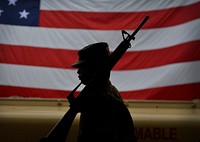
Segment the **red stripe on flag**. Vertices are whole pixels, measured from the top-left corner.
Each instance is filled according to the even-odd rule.
[[[146,24],[142,27],[145,29],[150,28],[159,28],[163,27],[174,26],[178,24],[180,24],[196,19],[200,17],[199,6],[200,8],[200,2],[189,5],[178,7],[159,10],[139,12],[89,12],[67,11],[59,11],[41,10],[40,13],[40,18],[39,25],[42,27],[68,28],[84,29],[115,30],[127,29],[131,29],[135,28],[134,24],[138,25],[145,16],[149,15],[150,19],[148,20],[148,24]]]
[[[142,90],[125,92],[121,92],[123,99],[132,100],[171,100],[186,101],[186,100],[190,101],[194,99],[200,99],[200,83],[196,83],[192,84],[187,84],[174,86],[170,86],[154,88],[146,89]]]
[[[174,86],[170,86],[154,88],[147,89],[135,91],[120,92],[124,100],[170,100],[187,101],[190,101],[194,99],[200,99],[200,83],[194,83],[192,84],[187,84]],[[66,98],[66,96],[72,91],[66,90],[68,91],[56,90],[45,89],[33,88],[18,87],[10,86],[0,86],[0,91],[1,89],[0,96],[3,97],[9,97],[11,96],[16,97],[18,96],[28,98],[29,96],[33,97],[46,98]],[[79,95],[79,92],[76,92],[75,95]]]
[[[1,89],[0,96],[3,97],[11,97],[9,96],[16,97],[23,97],[28,98],[29,96],[31,97],[48,98],[64,98],[68,95],[70,91],[56,90],[47,89],[31,88],[22,87],[8,86],[1,86],[0,84],[0,91]]]
[[[200,44],[200,40],[196,41],[194,41],[177,45],[176,46],[172,46],[168,48],[159,49],[155,50],[142,51],[126,52],[125,54],[119,61],[114,69],[115,70],[126,70],[141,69],[155,67],[161,66],[169,64],[176,63],[192,61],[200,60],[200,50],[199,46]]]
[[[10,45],[0,44],[1,48],[0,51],[1,49],[0,63],[4,63],[15,64],[23,65],[42,66],[48,67],[65,68],[70,68],[70,67],[75,61],[78,58],[77,51],[73,50],[55,49],[47,48],[43,48],[26,46],[22,46]]]
[[[200,60],[200,50],[199,46],[200,44],[200,40],[194,41],[174,46],[167,48],[159,49],[155,50],[141,51],[126,52],[124,56],[120,60],[115,67],[114,70],[126,70],[141,69],[160,66],[173,63],[192,61]],[[0,63],[17,64],[23,65],[40,66],[49,67],[64,68],[68,68],[70,69],[72,64],[76,61],[78,57],[77,55],[77,51],[73,50],[56,49],[44,48],[39,48],[23,46],[19,46],[0,44],[1,50]]]

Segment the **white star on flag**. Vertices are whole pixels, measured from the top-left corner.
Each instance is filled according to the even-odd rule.
[[[16,5],[15,2],[16,4],[17,0],[8,0],[9,2],[8,6],[9,5]]]
[[[31,14],[28,12],[27,13],[25,9],[21,12],[19,12],[20,16],[20,19],[23,18],[27,19],[27,15]]]
[[[0,9],[0,15],[1,17],[1,13],[4,12],[4,11]]]

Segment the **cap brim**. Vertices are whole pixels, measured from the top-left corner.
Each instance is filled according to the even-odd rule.
[[[82,66],[86,61],[84,60],[79,60],[73,64],[72,65],[71,67],[76,68],[78,68]]]

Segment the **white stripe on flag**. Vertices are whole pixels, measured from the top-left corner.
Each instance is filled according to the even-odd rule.
[[[200,75],[199,77],[200,69],[200,61],[196,61],[194,62],[188,62],[168,65],[160,67],[148,69],[131,71],[113,71],[111,76],[111,80],[116,87],[121,91],[127,91],[144,89],[165,86],[169,86],[187,84],[200,82]],[[23,87],[38,88],[48,89],[65,90],[72,90],[79,82],[78,77],[76,80],[75,78],[77,75],[75,70],[70,70],[58,69],[39,67],[21,66],[15,65],[0,64],[1,75],[0,80],[0,85],[19,86]]]
[[[188,5],[191,4],[198,2],[200,1],[198,0],[125,0],[127,1],[121,0],[104,0],[103,2],[99,0],[82,0],[81,2],[77,2],[77,0],[41,0],[41,9],[44,10],[55,10],[74,11],[80,11],[99,12],[119,12],[140,11],[144,11],[157,10],[170,8]]]
[[[26,27],[12,26],[4,25],[0,24],[0,39],[0,43],[16,45],[23,45],[36,47],[44,47],[53,48],[68,49],[77,50],[91,43],[102,41],[108,42],[110,46],[110,50],[113,51],[122,40],[122,37],[120,31],[109,31],[87,30],[60,29],[48,28],[40,28]],[[187,23],[176,26],[165,28],[142,30],[140,30],[136,36],[136,40],[134,42],[134,48],[128,49],[131,51],[157,49],[163,48],[183,43],[200,39],[200,27],[199,29],[200,22],[200,18]],[[129,33],[134,32],[132,31],[128,31]]]
[[[113,71],[112,74],[111,78],[116,87],[120,88],[121,91],[125,91],[136,90],[146,89],[158,87],[169,86],[187,84],[192,83],[196,83],[200,81],[200,77],[199,72],[200,74],[200,61],[195,61],[193,62],[188,62],[176,64],[172,64],[164,66],[148,69],[141,70],[121,71]]]

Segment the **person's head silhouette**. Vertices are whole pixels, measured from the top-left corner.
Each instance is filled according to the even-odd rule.
[[[101,65],[107,61],[108,61],[109,55],[110,55],[109,51],[108,44],[104,42],[101,42],[97,43],[91,44],[78,51],[78,55],[79,57],[78,61],[77,61],[71,66],[78,69],[79,78],[83,84],[87,84],[93,76],[97,71]]]

